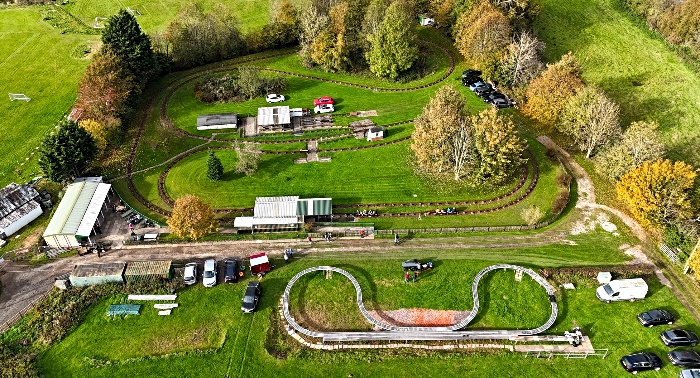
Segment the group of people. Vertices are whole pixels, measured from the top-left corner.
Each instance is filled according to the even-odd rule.
[[[287,264],[289,261],[293,256],[293,249],[289,248],[291,249],[285,249],[284,252],[284,259]]]
[[[331,242],[332,238],[332,234],[331,232],[328,232],[324,233],[324,238],[327,242]]]
[[[359,208],[356,212],[356,217],[361,217],[359,218],[366,217],[371,217],[375,216],[375,218],[378,214],[376,210],[359,210]]]
[[[580,327],[575,327],[572,331],[572,332],[565,331],[564,335],[568,340],[569,343],[574,347],[576,347],[582,344],[583,340],[583,335],[581,331]]]
[[[404,275],[405,282],[408,283],[409,281],[410,275],[408,271],[406,271]],[[417,276],[419,272],[418,271],[414,271],[413,274],[413,282],[416,282],[417,280]]]
[[[448,207],[449,208],[443,209],[438,208],[435,210],[435,214],[438,215],[457,214],[457,212],[456,208],[452,208]]]

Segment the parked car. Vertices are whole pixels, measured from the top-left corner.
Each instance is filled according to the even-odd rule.
[[[484,98],[485,103],[486,102],[489,102],[497,98],[507,99],[507,97],[505,94],[495,91],[494,92]]]
[[[665,345],[671,347],[684,346],[688,346],[695,347],[698,343],[698,338],[696,334],[692,332],[681,329],[675,329],[660,333],[660,338]]]
[[[325,104],[323,105],[319,105],[315,106],[314,111],[316,113],[329,113],[334,112],[334,106],[331,104]]]
[[[678,350],[676,351],[672,351],[668,353],[668,357],[671,363],[676,366],[687,367],[700,367],[700,356],[697,352],[690,350]]]
[[[644,326],[648,327],[652,327],[656,325],[669,324],[673,324],[675,320],[673,316],[669,311],[660,309],[654,309],[638,314],[637,317],[638,321]]]
[[[700,378],[700,369],[683,369],[679,374],[679,378]]]
[[[239,278],[240,267],[238,261],[234,259],[226,259],[224,262],[225,266],[225,270],[224,283],[237,283]]]
[[[256,281],[248,283],[244,297],[242,299],[242,303],[241,310],[245,313],[250,313],[254,312],[257,306],[261,292],[260,287],[260,282]]]
[[[482,87],[486,87],[491,88],[491,85],[482,81],[478,81],[468,86],[471,91],[475,91],[477,88]]]
[[[662,363],[661,359],[653,353],[646,353],[638,353],[632,354],[622,357],[620,361],[623,367],[627,371],[633,374],[637,374],[639,371],[650,370],[660,370]]]
[[[462,85],[465,86],[469,86],[475,83],[479,82],[483,82],[483,80],[481,77],[477,76],[476,77],[472,77],[462,78]]]
[[[641,278],[636,278],[630,279],[613,280],[606,284],[599,287],[596,291],[596,295],[598,299],[604,302],[609,303],[613,301],[620,301],[625,300],[634,301],[640,299],[644,299],[648,291],[648,287],[645,281]]]
[[[497,109],[506,108],[512,107],[512,103],[508,100],[503,98],[496,98],[489,101],[487,101],[491,106]]]
[[[329,96],[322,96],[324,97],[316,98],[314,100],[314,106],[317,106],[327,104],[333,105],[334,104],[334,100]]]
[[[475,94],[483,98],[490,95],[494,93],[494,89],[489,85],[487,86],[483,86],[479,87],[474,90]]]
[[[479,77],[482,73],[482,72],[478,70],[468,69],[462,72],[462,79],[473,77]]]
[[[211,259],[205,261],[204,265],[203,282],[204,287],[212,287],[216,285],[217,277],[217,264],[215,260]]]
[[[268,94],[266,97],[266,102],[269,103],[274,103],[281,102],[285,101],[285,96],[284,96],[280,94]]]
[[[192,262],[185,265],[184,276],[184,284],[187,285],[191,285],[197,282],[197,263]]]

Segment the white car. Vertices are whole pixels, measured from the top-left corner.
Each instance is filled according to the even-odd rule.
[[[334,112],[334,108],[333,104],[324,104],[322,105],[318,105],[314,107],[314,112],[317,113],[329,113]]]
[[[266,102],[269,103],[274,103],[281,102],[285,101],[285,97],[283,95],[279,94],[268,94],[266,97]]]
[[[205,261],[204,265],[203,282],[204,287],[212,287],[216,285],[217,281],[217,268],[216,270],[217,265],[215,260],[211,259]]]
[[[189,263],[185,265],[184,276],[184,284],[187,285],[191,285],[197,282],[197,264],[195,263]]]

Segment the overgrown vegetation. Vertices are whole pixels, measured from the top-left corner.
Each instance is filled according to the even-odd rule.
[[[209,77],[195,83],[194,88],[194,94],[198,100],[207,103],[243,102],[258,97],[264,96],[269,93],[280,93],[284,91],[286,87],[286,79],[280,76],[266,77],[261,75],[259,69],[253,68],[247,68],[243,69],[239,69],[237,73],[224,75],[220,77]]]

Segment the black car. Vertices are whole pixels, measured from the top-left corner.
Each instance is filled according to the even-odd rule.
[[[698,338],[696,334],[690,331],[679,329],[672,330],[666,331],[660,334],[660,338],[665,345],[670,347],[683,346],[690,346],[692,347],[698,345]]]
[[[675,320],[672,314],[666,310],[658,309],[654,309],[638,314],[637,317],[638,321],[644,326],[648,327],[652,327],[656,325],[668,324],[672,324]]]
[[[678,351],[673,351],[668,353],[668,357],[671,363],[676,366],[687,367],[700,367],[700,356],[697,352],[690,350],[680,350]]]
[[[244,313],[250,313],[254,312],[257,306],[260,295],[260,282],[249,282],[244,296],[242,300],[242,304],[241,309]]]
[[[501,98],[496,98],[487,102],[492,105],[494,108],[499,109],[504,108],[508,108],[512,106],[512,104],[509,100]]]
[[[662,363],[661,359],[653,353],[637,353],[622,357],[620,361],[625,370],[631,373],[635,374],[640,371],[649,370],[660,370]]]
[[[490,95],[494,93],[494,89],[492,87],[488,86],[483,86],[485,87],[480,87],[476,88],[474,92],[478,96],[483,98]]]
[[[474,77],[470,77],[462,78],[462,85],[465,86],[469,86],[473,84],[484,80],[479,76],[472,76]]]
[[[462,72],[462,77],[463,79],[468,78],[481,76],[482,72],[478,70],[468,69]]]
[[[485,97],[484,96],[484,101],[489,103],[494,100],[497,99],[506,99],[507,101],[507,97],[506,95],[499,92],[494,92],[489,95]]]
[[[240,269],[238,260],[232,259],[227,259],[224,261],[225,267],[225,276],[224,283],[238,283]]]

